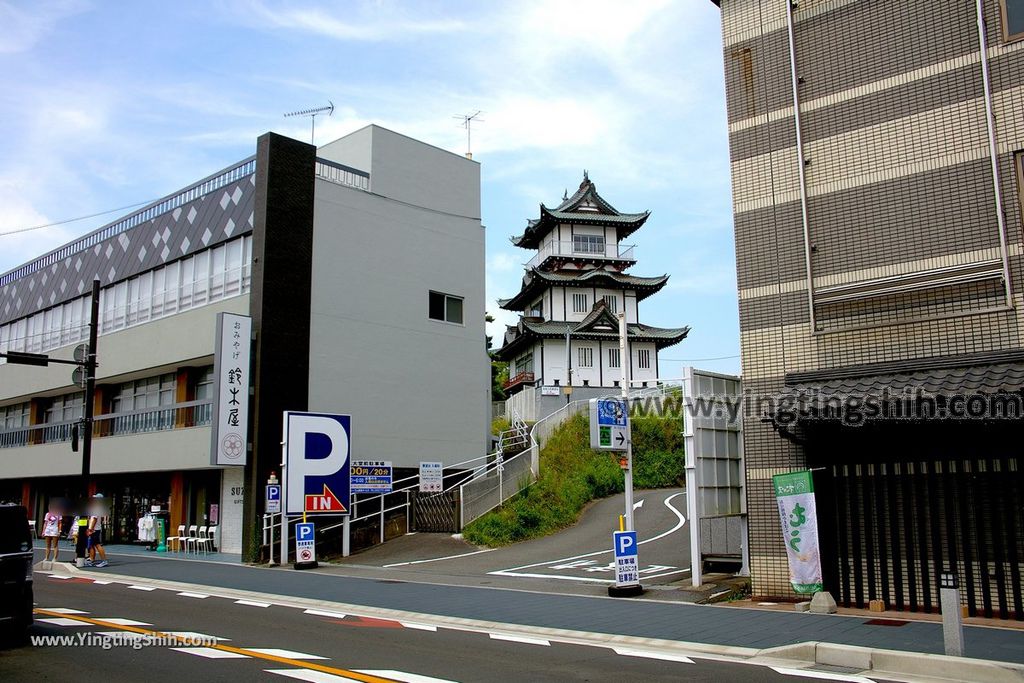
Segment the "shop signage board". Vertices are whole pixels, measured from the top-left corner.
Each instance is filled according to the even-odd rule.
[[[250,387],[251,378],[250,357],[252,322],[251,317],[223,312],[217,315],[214,367],[214,388],[213,423],[211,431],[211,464],[218,466],[244,466],[247,460]]]
[[[391,461],[354,461],[351,466],[350,493],[355,494],[376,494],[391,493],[393,484],[393,469]]]

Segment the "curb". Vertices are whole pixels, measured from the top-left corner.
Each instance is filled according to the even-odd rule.
[[[983,681],[994,683],[1024,683],[1024,665],[1011,663],[932,654],[896,651],[814,641],[762,650],[758,656],[810,662],[814,664],[841,667],[885,674],[925,677],[943,680],[974,682]]]

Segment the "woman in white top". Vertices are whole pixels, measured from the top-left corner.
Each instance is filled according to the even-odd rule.
[[[62,517],[59,511],[59,507],[55,503],[51,503],[47,512],[43,520],[43,537],[45,538],[46,552],[44,561],[57,561],[59,536],[60,536],[60,524]]]

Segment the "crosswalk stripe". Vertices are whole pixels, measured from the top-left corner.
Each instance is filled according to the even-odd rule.
[[[151,623],[138,621],[124,618],[96,618],[96,620],[121,626],[151,626]]]
[[[433,625],[423,624],[414,622],[400,621],[399,623],[405,628],[435,632],[437,631],[437,627]]]
[[[313,609],[307,609],[303,612],[307,614],[332,618],[339,619],[344,619],[347,615],[343,613],[326,611]]]
[[[686,656],[667,653],[663,653],[648,651],[633,650],[624,648],[611,648],[619,655],[678,662],[692,664],[693,660]]]
[[[284,676],[313,683],[326,683],[349,682],[353,679],[319,671],[304,669],[267,669],[266,672]]]
[[[291,659],[302,660],[324,660],[329,658],[320,656],[293,651],[285,649],[271,648],[243,648],[247,650],[264,654]]]
[[[43,608],[50,612],[61,614],[88,614],[88,612],[80,610],[68,608]]]
[[[156,590],[156,588],[151,586],[133,585],[129,585],[128,588],[130,589],[142,591],[147,591],[147,592]]]
[[[266,608],[270,606],[270,603],[266,603],[254,601],[244,600],[236,600],[235,604],[251,606],[255,607]]]
[[[65,618],[35,618],[34,621],[64,627],[88,626],[89,624],[69,618]]]
[[[199,647],[184,647],[180,648],[169,648],[179,652],[183,652],[197,656],[213,659],[242,658],[249,658],[247,655],[213,648]]]
[[[393,670],[356,670],[360,673],[377,676],[388,679],[405,683],[457,683],[448,679],[443,679]]]
[[[550,646],[550,642],[548,640],[521,636],[490,633],[489,636],[491,639],[505,641],[546,646]]]
[[[187,597],[199,599],[205,599],[209,597],[208,595],[188,592],[181,592],[176,595],[183,597]]]

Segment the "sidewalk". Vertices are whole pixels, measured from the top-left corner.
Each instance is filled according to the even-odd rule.
[[[229,564],[241,564],[241,554],[235,554],[215,552],[201,553],[190,553],[170,551],[158,552],[150,550],[147,545],[139,544],[103,544],[110,563],[110,567],[116,570],[119,563],[117,557],[144,557],[169,560],[196,561],[202,561]],[[75,547],[62,539],[59,548],[58,560],[64,562],[75,559]],[[45,553],[45,541],[37,539],[33,541],[34,551]]]
[[[880,668],[874,657],[892,657],[892,651],[930,655],[901,655],[915,667],[914,674],[977,681],[980,675],[969,667],[984,665],[979,660],[1024,664],[1024,631],[1014,628],[965,625],[965,649],[971,660],[933,656],[944,653],[942,624],[926,621],[908,621],[888,613],[881,620],[864,615],[818,615],[782,609],[760,609],[691,604],[658,600],[626,599],[507,589],[500,586],[458,585],[454,576],[449,583],[398,581],[390,571],[378,571],[373,578],[345,575],[354,567],[328,566],[315,570],[255,567],[208,557],[153,553],[140,548],[113,546],[107,550],[113,560],[108,568],[77,570],[81,576],[105,575],[217,588],[335,604],[343,612],[346,605],[437,616],[443,619],[505,624],[548,631],[628,638],[710,653],[787,658],[864,669]],[[991,668],[1011,677],[988,680],[1024,680],[1024,668]]]

